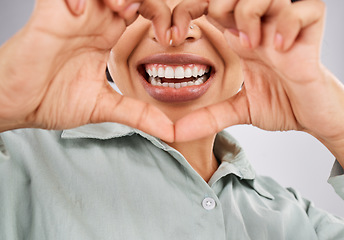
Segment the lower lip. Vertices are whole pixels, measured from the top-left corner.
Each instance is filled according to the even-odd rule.
[[[168,87],[154,86],[146,81],[146,80],[140,73],[140,79],[142,83],[144,88],[149,95],[155,99],[159,101],[164,102],[176,103],[190,101],[195,100],[202,96],[209,88],[214,78],[214,74],[211,74],[211,75],[207,81],[200,85],[196,85],[192,86],[182,87],[178,89]]]

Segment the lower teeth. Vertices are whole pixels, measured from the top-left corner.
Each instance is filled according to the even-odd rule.
[[[178,89],[183,87],[199,85],[203,84],[207,79],[207,76],[205,75],[202,76],[192,81],[184,82],[173,83],[163,82],[162,84],[162,80],[158,77],[149,77],[149,81],[153,86],[157,86],[168,87]]]

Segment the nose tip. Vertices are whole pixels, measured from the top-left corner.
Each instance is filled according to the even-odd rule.
[[[184,41],[180,43],[180,45],[186,42],[192,42],[197,40],[201,38],[202,34],[202,32],[200,28],[197,24],[193,24],[193,22],[189,27],[186,35],[183,40]],[[157,42],[157,41],[153,28],[150,28],[149,35],[150,38]]]
[[[194,24],[191,24],[188,29],[187,35],[185,37],[184,41],[194,41],[200,39],[202,34],[201,30],[198,25]]]

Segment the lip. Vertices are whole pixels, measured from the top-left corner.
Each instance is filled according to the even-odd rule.
[[[137,63],[137,73],[139,76],[140,81],[148,94],[155,99],[159,101],[166,102],[174,103],[190,101],[194,100],[202,96],[209,88],[213,82],[216,73],[214,64],[209,60],[200,56],[191,54],[155,54],[157,55],[152,55],[141,60]],[[154,86],[147,82],[140,70],[144,64],[160,64],[172,65],[197,64],[207,65],[211,67],[212,71],[210,76],[207,81],[200,85],[191,86],[183,87],[178,89],[158,86]]]

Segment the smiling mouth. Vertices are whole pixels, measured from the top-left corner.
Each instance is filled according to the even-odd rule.
[[[203,84],[210,78],[212,70],[210,66],[205,65],[201,64],[190,64],[178,65],[156,64],[146,64],[142,65],[142,69],[141,73],[149,84],[150,83],[152,86],[161,87],[172,88],[177,89],[201,85]]]
[[[192,101],[200,97],[207,92],[214,81],[216,74],[215,69],[210,61],[199,56],[190,54],[156,54],[141,60],[137,67],[138,72],[140,76],[140,80],[145,90],[150,96],[159,101],[172,103]]]

